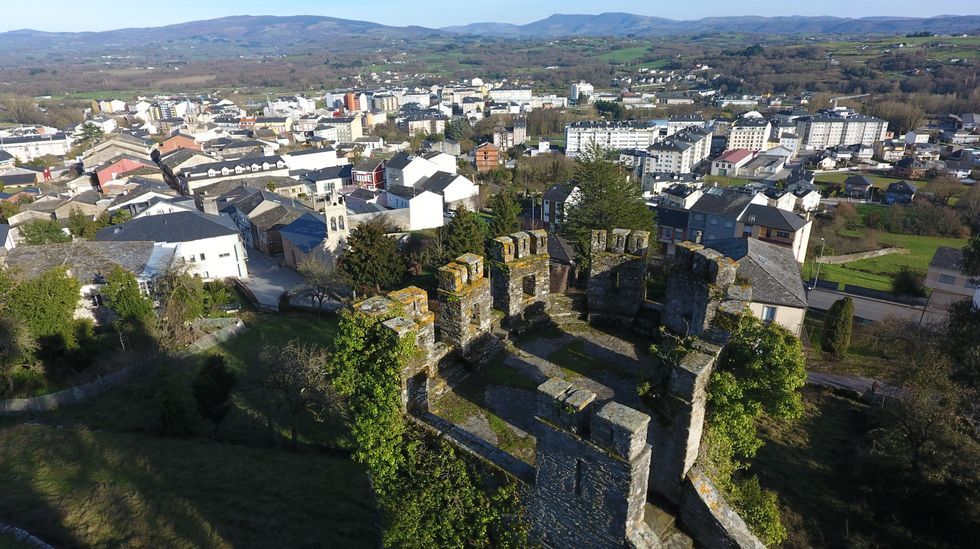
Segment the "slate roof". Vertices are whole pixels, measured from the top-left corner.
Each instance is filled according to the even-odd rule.
[[[291,222],[280,230],[281,237],[287,240],[303,252],[307,253],[317,248],[327,236],[327,225],[325,219],[317,215],[310,213],[306,213]]]
[[[658,225],[667,227],[678,228],[686,228],[688,225],[689,212],[686,210],[664,207],[658,207],[656,211],[656,217]]]
[[[722,216],[734,218],[738,217],[750,202],[752,198],[750,194],[714,187],[707,190],[702,197],[698,199],[690,209],[695,212],[712,214]]]
[[[352,167],[349,163],[344,165],[334,166],[320,169],[306,174],[305,177],[308,181],[327,181],[337,179],[348,179],[352,178]]]
[[[410,199],[415,197],[419,193],[419,189],[414,188],[400,185],[390,185],[385,191],[389,193],[400,197]]]
[[[573,246],[565,239],[552,232],[548,232],[547,246],[550,259],[565,264],[574,264],[574,259],[575,255]]]
[[[928,267],[955,271],[958,272],[962,271],[963,257],[962,250],[958,248],[940,246],[937,249]]]
[[[423,189],[439,194],[443,194],[446,188],[461,176],[447,172],[439,171],[434,174],[424,181],[419,186]]]
[[[543,199],[562,203],[567,200],[577,186],[574,182],[566,184],[553,184],[547,189],[543,195]]]
[[[906,181],[898,181],[888,185],[886,192],[890,193],[905,194],[914,194],[917,190],[916,185],[910,182]]]
[[[382,158],[378,158],[368,157],[366,158],[362,158],[353,168],[353,170],[364,172],[374,172],[386,161]]]
[[[869,178],[859,175],[855,175],[849,177],[844,181],[845,189],[851,187],[857,187],[867,189],[874,185]]]
[[[7,162],[13,159],[15,158],[11,155],[11,154],[4,150],[0,150],[0,162]]]
[[[388,161],[386,167],[394,169],[403,169],[411,163],[411,159],[408,154],[404,153],[398,153]]]
[[[800,216],[792,212],[770,206],[755,204],[751,204],[745,211],[739,219],[740,222],[753,225],[759,225],[779,230],[794,232],[806,225],[807,221]]]
[[[0,224],[0,248],[2,248],[4,244],[7,240],[9,235],[10,227],[8,224]]]
[[[302,216],[304,212],[281,205],[278,205],[250,219],[251,224],[263,230],[272,230],[287,225]]]
[[[214,216],[199,215],[193,212],[176,212],[171,214],[153,215],[132,220],[120,225],[110,226],[100,230],[96,235],[96,241],[117,241],[186,242],[229,235],[238,234],[235,230],[224,225]]]
[[[26,278],[33,278],[52,268],[63,266],[69,267],[73,276],[84,284],[88,284],[107,274],[116,264],[135,274],[140,274],[145,271],[154,250],[154,242],[142,240],[120,242],[79,240],[74,242],[33,246],[20,246],[9,251],[4,263]]]
[[[706,247],[713,249],[738,262],[737,274],[751,283],[753,289],[752,302],[799,308],[808,307],[806,294],[802,281],[799,268],[791,249],[748,237],[716,240],[706,243]]]

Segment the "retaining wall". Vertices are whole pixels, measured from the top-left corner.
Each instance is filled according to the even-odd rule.
[[[816,263],[827,264],[842,264],[859,260],[885,256],[895,254],[907,255],[911,252],[905,248],[894,247],[864,252],[820,257],[815,260]]]

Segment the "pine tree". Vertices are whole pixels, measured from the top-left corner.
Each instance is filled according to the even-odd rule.
[[[406,271],[404,261],[397,248],[396,241],[386,235],[386,226],[383,219],[377,219],[361,225],[352,231],[348,243],[349,249],[341,259],[340,272],[357,292],[380,292],[384,289],[390,289],[397,285],[404,279]]]
[[[469,211],[465,207],[461,206],[455,210],[454,217],[442,232],[442,236],[444,255],[443,259],[448,262],[466,253],[483,254],[486,239],[487,226],[477,213]]]
[[[621,169],[606,158],[606,151],[595,144],[584,152],[575,169],[575,177],[579,190],[579,196],[575,205],[567,208],[566,219],[563,229],[566,237],[573,243],[580,265],[585,266],[590,263],[591,230],[596,229],[611,230],[617,228],[653,231],[654,227],[654,215],[643,199],[639,186],[627,180]]]
[[[847,353],[850,343],[853,321],[853,315],[854,311],[853,302],[849,296],[835,302],[829,309],[825,318],[822,342],[822,349],[837,358],[841,358]]]
[[[507,191],[503,191],[490,198],[487,205],[492,211],[488,234],[491,238],[512,233],[520,230],[520,225],[519,216],[521,212],[521,207],[514,199],[511,193]]]

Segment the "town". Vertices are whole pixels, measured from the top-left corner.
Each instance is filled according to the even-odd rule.
[[[351,67],[334,87],[251,86],[233,90],[190,83],[165,92],[101,90],[84,98],[0,93],[0,486],[0,545],[18,547],[97,546],[432,546],[659,547],[966,546],[977,532],[980,446],[975,405],[980,355],[980,100],[972,86],[941,91],[865,84],[831,90],[754,88],[748,67],[740,85],[706,57],[693,62],[612,63],[608,74],[548,83],[520,70],[467,68],[465,76],[392,70],[407,61]],[[975,72],[976,33],[894,33],[812,53],[813,45],[748,43],[717,55],[751,65],[800,54],[855,81],[865,77],[846,56],[881,56],[884,78],[914,79]]]

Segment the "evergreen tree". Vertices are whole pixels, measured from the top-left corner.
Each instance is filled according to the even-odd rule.
[[[507,235],[520,230],[521,226],[519,219],[521,208],[517,201],[515,201],[512,194],[507,191],[503,191],[490,198],[487,205],[492,211],[491,218],[489,224],[489,231],[488,236],[492,238],[503,235]]]
[[[822,341],[822,349],[837,358],[841,358],[847,353],[850,343],[853,321],[854,304],[849,296],[835,302],[829,309],[825,318]]]
[[[406,273],[405,264],[394,239],[386,236],[386,226],[383,219],[377,219],[361,225],[352,231],[348,243],[349,249],[341,259],[340,272],[357,292],[374,292],[379,293],[384,289],[391,289],[401,283]]]
[[[443,249],[444,255],[443,259],[447,262],[467,253],[483,254],[487,231],[487,226],[477,213],[469,211],[465,207],[461,206],[455,210],[454,217],[442,232]]]
[[[593,146],[584,152],[575,169],[575,175],[580,195],[575,205],[567,209],[563,230],[567,238],[573,243],[580,265],[587,266],[591,261],[590,253],[591,231],[595,229],[611,230],[617,228],[653,231],[654,227],[654,215],[643,199],[638,185],[627,180],[621,169],[605,157],[605,150],[598,146]]]

